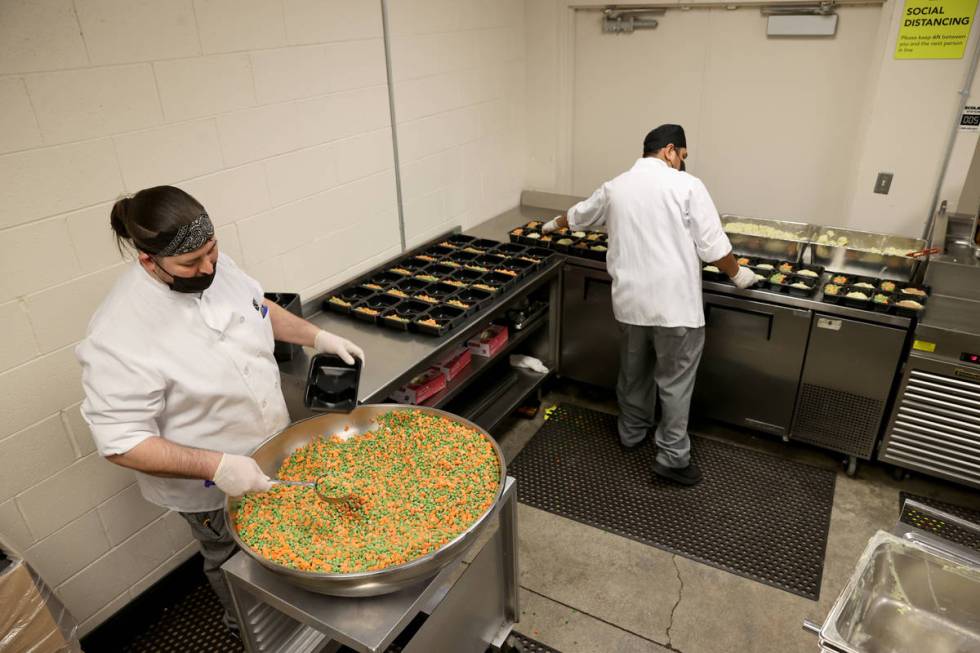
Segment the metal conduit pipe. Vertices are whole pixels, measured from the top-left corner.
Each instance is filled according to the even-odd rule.
[[[958,91],[959,97],[958,106],[954,116],[934,193],[929,208],[929,213],[922,233],[924,239],[928,240],[932,234],[936,218],[941,190],[947,173],[959,127],[960,117],[965,109],[980,58],[980,37],[976,37],[974,44],[972,58],[961,89]]]

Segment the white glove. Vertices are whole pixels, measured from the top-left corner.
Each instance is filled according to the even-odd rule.
[[[559,229],[558,219],[562,216],[558,216],[545,223],[542,227],[542,234],[548,234],[554,232]]]
[[[315,337],[314,346],[317,353],[333,354],[339,356],[343,361],[349,365],[354,364],[354,356],[364,361],[364,354],[362,349],[352,342],[346,339],[328,332],[324,330],[320,330]]]
[[[757,281],[755,273],[749,268],[741,265],[737,273],[734,277],[731,277],[731,281],[740,289],[747,289],[754,285]]]
[[[248,492],[264,492],[269,490],[273,485],[270,479],[252,458],[246,456],[224,453],[215,472],[213,481],[224,493],[230,496],[240,496]]]
[[[549,371],[542,361],[536,358],[522,355],[512,354],[509,359],[511,367],[526,368],[541,374],[547,374]]]

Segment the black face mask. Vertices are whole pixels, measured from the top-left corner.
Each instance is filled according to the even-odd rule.
[[[199,293],[209,288],[212,284],[216,273],[217,261],[213,264],[213,271],[209,274],[198,275],[191,277],[182,277],[174,275],[168,271],[157,260],[157,265],[172,277],[172,281],[167,283],[168,287],[173,291],[183,293]]]
[[[685,160],[683,159],[681,159],[680,167],[679,170],[683,172],[684,171],[686,171],[686,167]]]

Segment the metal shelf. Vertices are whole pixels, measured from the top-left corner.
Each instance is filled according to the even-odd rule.
[[[423,406],[440,408],[457,396],[479,377],[485,369],[505,356],[507,356],[547,322],[547,312],[520,331],[514,332],[504,347],[493,356],[489,358],[474,356],[470,365],[458,376],[451,381],[446,388],[422,403]]]
[[[508,374],[502,378],[498,387],[503,386],[503,391],[492,401],[483,401],[483,397],[458,411],[459,414],[465,417],[487,431],[491,431],[495,427],[545,381],[550,374],[541,374],[525,369],[511,368]]]

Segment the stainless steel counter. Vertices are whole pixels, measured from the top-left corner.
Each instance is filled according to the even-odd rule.
[[[799,440],[848,455],[850,473],[855,472],[858,459],[871,459],[900,362],[907,347],[911,318],[824,302],[821,289],[811,298],[760,289],[740,290],[730,283],[702,281],[707,329],[706,346],[699,370],[693,410],[696,414],[763,431],[783,438]],[[611,279],[603,262],[566,255],[562,279],[561,372],[564,377],[610,388],[615,386],[618,365],[618,334],[611,304]],[[482,226],[482,235],[500,239],[526,220],[553,216],[556,211],[522,206]],[[820,288],[833,276],[825,273]]]
[[[824,302],[822,289],[811,297],[800,297],[772,291],[753,288],[742,290],[729,283],[709,281],[702,281],[702,288],[706,291],[803,310],[811,310],[818,313],[842,317],[902,328],[908,328],[912,322],[910,318]],[[605,271],[605,262],[576,257],[567,257],[568,262],[573,265]],[[825,274],[821,281],[821,288],[831,275]]]
[[[980,335],[980,301],[976,301],[941,295],[934,295],[929,300],[926,315],[920,320],[919,328],[934,329],[939,329],[974,335]]]
[[[419,372],[432,364],[452,348],[463,343],[478,332],[489,319],[499,316],[529,292],[548,284],[556,285],[562,264],[561,257],[555,257],[544,267],[525,278],[501,297],[471,316],[463,323],[441,338],[396,331],[356,321],[347,317],[319,310],[305,317],[319,327],[353,341],[364,350],[366,363],[362,369],[358,397],[361,403],[374,403],[384,401],[391,390],[404,384]],[[291,361],[280,364],[284,393],[291,416],[294,420],[311,414],[301,403],[310,361],[310,350],[303,349],[294,355]],[[495,222],[506,219],[502,216],[466,233],[481,235],[486,232],[496,233]],[[328,291],[306,302],[306,306],[319,307],[322,300],[333,291]],[[551,358],[557,359],[557,348]],[[497,234],[496,239],[507,241]]]

